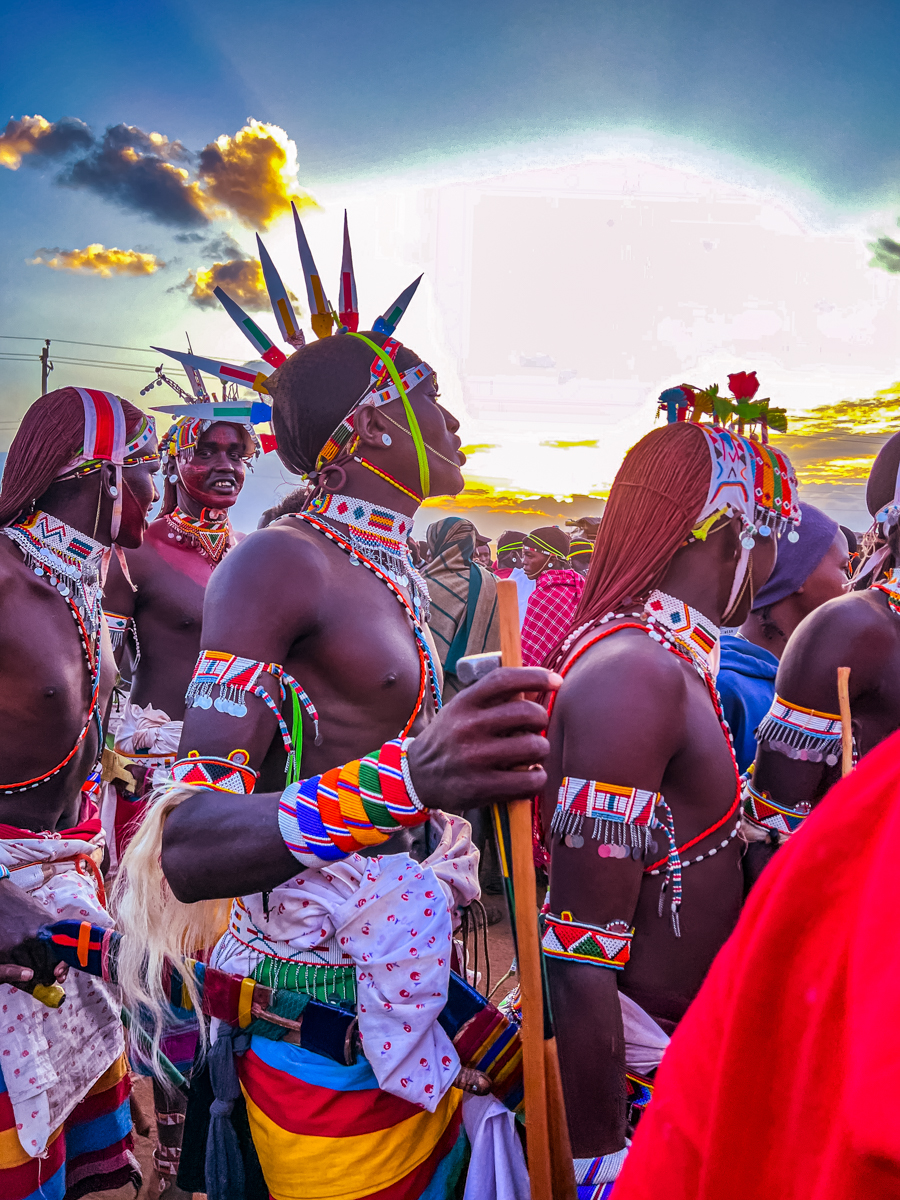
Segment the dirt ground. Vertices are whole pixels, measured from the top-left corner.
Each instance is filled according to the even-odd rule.
[[[153,1118],[152,1086],[149,1079],[134,1077],[134,1096],[149,1128],[149,1136],[135,1136],[135,1152],[140,1164],[143,1176],[143,1184],[137,1199],[131,1186],[110,1192],[90,1194],[85,1200],[158,1200],[159,1190],[152,1160],[152,1154],[155,1142],[155,1124]],[[502,896],[485,895],[483,899],[488,916],[488,943],[493,987],[508,970],[514,957],[512,934],[504,900]],[[513,988],[517,981],[514,974],[498,988],[493,998],[496,1003]]]

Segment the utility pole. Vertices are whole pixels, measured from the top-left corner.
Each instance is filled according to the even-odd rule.
[[[47,394],[48,375],[54,369],[53,364],[48,361],[50,341],[50,339],[45,339],[45,344],[40,354],[41,370],[41,395]]]

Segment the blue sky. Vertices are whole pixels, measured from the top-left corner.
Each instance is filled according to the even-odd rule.
[[[39,6],[0,2],[6,41],[0,92],[1,119],[40,114],[50,122],[73,116],[99,135],[120,122],[163,134],[196,152],[222,134],[234,134],[251,117],[281,126],[296,144],[301,185],[330,196],[392,174],[441,165],[445,171],[477,152],[482,173],[494,156],[570,136],[655,138],[671,154],[718,156],[734,176],[746,168],[806,197],[831,219],[878,211],[889,235],[899,208],[900,4],[870,0],[778,3],[773,0],[457,0],[453,4],[405,0],[239,4],[235,0],[92,4],[54,0]],[[196,245],[177,240],[178,227],[121,206],[96,192],[57,185],[58,163],[25,164],[15,171],[0,169],[0,266],[5,282],[0,299],[0,333],[141,347],[175,330],[212,328],[219,318],[193,308],[177,284],[201,263]],[[29,264],[38,249],[83,247],[95,242],[157,255],[168,266],[150,278],[98,278]],[[0,447],[36,390],[36,366],[0,359]],[[134,394],[149,376],[96,369],[86,381]],[[238,222],[219,221],[208,234],[227,232],[251,253],[252,233]],[[150,362],[146,355],[97,351],[110,359]],[[36,349],[37,343],[0,341],[0,351]],[[52,383],[80,382],[59,367]]]

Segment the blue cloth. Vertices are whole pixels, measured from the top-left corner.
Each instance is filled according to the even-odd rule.
[[[810,504],[801,501],[800,506],[802,515],[799,541],[792,543],[785,537],[779,537],[777,559],[772,574],[755,596],[753,604],[754,612],[777,603],[798,591],[807,579],[817,568],[834,542],[839,529],[838,524],[821,510]]]
[[[778,659],[768,651],[736,635],[727,634],[721,637],[721,660],[717,681],[725,716],[732,731],[739,770],[743,773],[754,760],[756,751],[755,731],[770,707],[774,696]]]

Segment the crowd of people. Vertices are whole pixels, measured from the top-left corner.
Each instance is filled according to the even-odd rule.
[[[0,759],[0,1012],[0,1197],[67,1200],[141,1181],[132,1141],[131,1074],[152,1074],[157,1123],[155,1169],[163,1197],[527,1200],[529,1107],[522,1094],[516,993],[499,1009],[479,993],[457,931],[480,892],[479,856],[493,835],[488,806],[533,800],[535,869],[546,889],[538,922],[565,1106],[572,1200],[895,1194],[900,1157],[887,1106],[860,1108],[857,1081],[893,1069],[892,864],[900,639],[900,433],[876,457],[867,492],[873,526],[862,540],[804,501],[788,458],[768,442],[767,411],[745,374],[730,377],[741,421],[688,384],[661,396],[668,418],[625,456],[601,517],[484,537],[464,515],[423,524],[422,500],[463,490],[459,429],[425,360],[387,333],[344,327],[294,351],[262,379],[280,460],[307,482],[242,537],[228,519],[262,442],[249,415],[189,401],[160,438],[146,413],[110,393],[70,386],[41,397],[27,411],[10,449],[0,491]],[[493,669],[471,683],[460,662],[500,649],[497,579],[516,582],[524,666]]]

